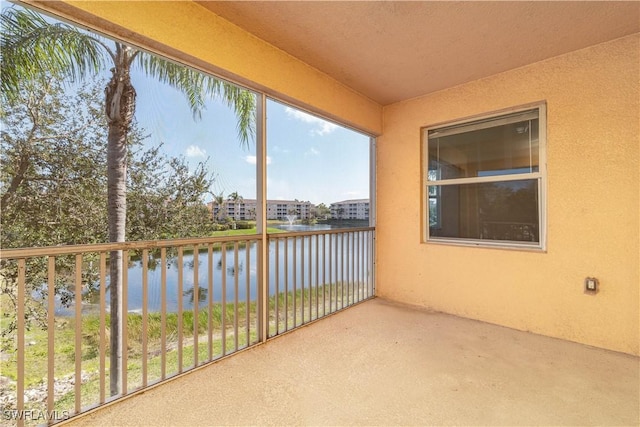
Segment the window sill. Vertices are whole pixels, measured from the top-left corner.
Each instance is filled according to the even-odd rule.
[[[450,239],[434,239],[433,238],[422,242],[428,244],[452,246],[470,247],[491,249],[514,250],[529,252],[546,253],[546,248],[543,244],[539,243],[514,242],[500,241]]]

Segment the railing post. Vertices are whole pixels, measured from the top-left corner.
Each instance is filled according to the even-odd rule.
[[[55,354],[55,347],[54,343],[55,337],[55,255],[47,257],[48,266],[47,270],[48,282],[48,301],[47,318],[48,340],[47,346],[49,355]],[[55,407],[54,394],[55,357],[48,357],[47,370],[47,411],[53,411]],[[102,383],[101,385],[101,390],[103,390]]]
[[[107,269],[106,264],[106,252],[100,252],[100,291],[100,295],[99,299],[100,303],[100,312],[99,316],[100,328],[100,341],[99,345],[100,359],[100,399],[99,401],[101,405],[105,402],[106,394],[106,384],[105,380],[106,376],[106,363],[105,359],[106,355],[106,293],[106,274]],[[54,283],[52,279],[51,284],[51,289],[54,289]],[[55,268],[55,259],[53,267]]]
[[[148,384],[148,306],[148,269],[149,253],[147,248],[142,251],[142,285],[143,289],[142,298],[142,329],[141,333],[142,349],[142,387],[145,388]],[[197,257],[193,259],[196,264],[194,271],[197,278]],[[194,346],[195,344],[197,341],[194,341]],[[197,279],[196,281],[196,287],[197,285]]]
[[[269,296],[268,285],[269,244],[267,232],[267,193],[266,184],[267,180],[266,143],[266,96],[261,93],[256,95],[258,99],[256,111],[256,156],[258,160],[256,169],[257,189],[257,205],[256,209],[257,219],[256,223],[257,231],[260,235],[260,240],[258,246],[258,301],[257,308],[258,338],[259,342],[264,342],[268,337],[269,316],[268,309],[268,300]]]
[[[17,321],[17,385],[16,389],[17,395],[17,410],[19,414],[23,414],[24,406],[25,364],[25,309],[26,263],[25,259],[18,259],[18,276],[16,309]],[[17,420],[17,426],[24,426],[24,417],[20,416]]]
[[[75,354],[74,401],[74,410],[76,414],[81,412],[81,407],[82,363],[82,278],[83,254],[76,254],[75,259],[75,291],[74,295],[75,313]]]
[[[375,228],[369,232],[369,238],[370,252],[369,254],[370,258],[369,265],[370,270],[371,290],[370,297],[374,297],[376,293],[375,291],[376,277],[376,231],[375,229],[377,222],[376,184],[377,152],[377,141],[375,137],[370,137],[370,150],[369,148],[370,157],[369,167],[370,173],[370,183],[369,187],[370,191],[369,198],[370,202],[369,215],[369,227]]]
[[[121,380],[121,395],[124,396],[128,394],[128,309],[128,276],[129,254],[129,250],[122,250],[122,283],[121,292],[119,296],[120,316],[120,324],[121,329],[120,336],[120,340],[121,344],[120,351],[121,356],[119,361]]]

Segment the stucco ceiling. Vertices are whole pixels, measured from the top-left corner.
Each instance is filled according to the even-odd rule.
[[[202,6],[327,74],[380,104],[385,105],[440,90],[627,35],[640,32],[640,2],[450,2],[400,1],[198,1]]]

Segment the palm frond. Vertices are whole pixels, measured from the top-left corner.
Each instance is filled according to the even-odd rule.
[[[201,114],[205,107],[207,98],[219,98],[234,110],[238,121],[237,126],[238,135],[243,145],[248,145],[255,132],[255,109],[256,103],[254,94],[247,90],[186,67],[147,53],[140,52],[136,59],[142,70],[148,75],[179,90],[185,95],[195,119],[201,119]]]
[[[3,10],[0,16],[1,33],[0,38],[0,89],[4,98],[11,99],[16,95],[21,80],[47,79],[54,76],[75,81],[89,74],[96,74],[106,67],[107,62],[112,65],[115,61],[115,55],[106,42],[97,36],[82,31],[68,24],[50,22],[38,13],[27,9],[10,7]],[[195,119],[200,118],[208,97],[222,99],[237,115],[237,131],[243,145],[247,145],[255,133],[255,97],[251,92],[151,54],[139,51],[131,56],[146,74],[181,91],[186,97]]]
[[[94,74],[105,65],[105,54],[111,54],[107,46],[98,38],[85,33],[68,24],[49,22],[38,13],[27,9],[10,7],[3,10],[0,19],[1,32],[0,39],[0,88],[4,96],[10,98],[16,93],[20,80],[46,79],[54,76],[75,81],[89,74]]]

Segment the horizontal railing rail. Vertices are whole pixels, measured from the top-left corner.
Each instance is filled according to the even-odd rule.
[[[0,249],[0,261],[4,260],[44,256],[66,255],[71,254],[93,252],[107,252],[123,250],[135,250],[173,247],[200,244],[231,242],[248,240],[253,239],[259,239],[261,235],[239,235],[235,236],[214,237],[196,238],[189,238],[162,240],[142,241],[108,243],[52,246],[8,249]]]
[[[295,237],[315,235],[319,235],[342,234],[346,232],[352,233],[355,232],[371,232],[375,231],[375,227],[352,227],[348,228],[338,228],[323,230],[315,230],[292,232],[294,231],[288,231],[285,233],[272,233],[267,235],[270,239],[286,237]]]
[[[251,235],[7,249],[0,251],[0,282],[4,296],[16,307],[12,317],[5,314],[3,329],[10,331],[3,340],[2,372],[10,381],[0,392],[0,405],[16,414],[17,425],[53,423],[137,391],[353,305],[374,295],[374,228],[363,227],[268,234],[265,246],[261,234]],[[122,281],[120,302],[121,368],[117,393],[111,391],[111,340],[110,261],[117,250],[122,254]],[[266,255],[266,287],[261,282],[260,250]],[[259,297],[267,299],[264,313]],[[260,336],[266,323],[267,336]],[[0,424],[6,426],[8,416]]]

